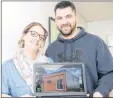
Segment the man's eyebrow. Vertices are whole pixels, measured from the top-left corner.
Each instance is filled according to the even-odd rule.
[[[59,17],[63,17],[61,16],[56,16]]]
[[[71,15],[72,17],[72,14],[68,14],[65,16],[67,16]]]
[[[63,17],[61,16],[57,16],[56,19],[61,18]]]

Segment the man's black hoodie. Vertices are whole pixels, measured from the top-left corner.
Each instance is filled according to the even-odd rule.
[[[113,89],[113,58],[107,46],[102,39],[98,37],[95,35],[90,34],[86,32],[85,32],[84,28],[80,27],[78,27],[79,31],[78,35],[70,39],[64,39],[59,35],[57,39],[57,40],[50,44],[46,51],[46,56],[47,56],[53,59],[54,62],[82,62],[85,64],[86,74],[86,75],[87,93],[91,95],[92,96],[95,91],[99,92],[105,97],[107,97],[109,93],[110,90]]]

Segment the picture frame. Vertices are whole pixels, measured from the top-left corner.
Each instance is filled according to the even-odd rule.
[[[87,93],[86,79],[85,64],[81,62],[75,62],[73,63],[35,63],[33,67],[33,85],[34,95],[38,97],[56,98],[60,97],[61,98],[75,98],[75,96],[78,97],[86,97]]]
[[[56,40],[59,34],[59,29],[58,31],[57,27],[55,23],[55,19],[53,17],[49,17],[49,23],[48,21],[49,25],[49,44],[50,44]]]

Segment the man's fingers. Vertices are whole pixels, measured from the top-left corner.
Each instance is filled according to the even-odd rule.
[[[91,96],[89,95],[91,94],[87,94],[87,97]]]

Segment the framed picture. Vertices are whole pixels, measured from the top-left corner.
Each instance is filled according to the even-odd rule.
[[[59,33],[58,29],[57,28],[55,23],[55,19],[51,17],[49,17],[49,44],[56,40]]]
[[[57,97],[64,98],[74,98],[78,96],[81,97],[85,97],[87,94],[86,81],[86,77],[85,72],[86,74],[85,67],[84,63],[80,63],[74,62],[76,63],[46,63],[48,64],[40,63],[35,63],[33,67],[33,85],[34,95],[38,97],[38,96],[42,98],[59,98]]]

